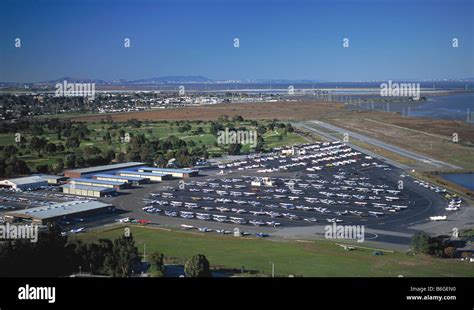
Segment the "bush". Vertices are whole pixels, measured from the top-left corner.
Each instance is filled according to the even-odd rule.
[[[187,261],[184,268],[185,273],[187,277],[212,277],[212,274],[211,274],[209,262],[205,256],[201,254],[197,254]]]

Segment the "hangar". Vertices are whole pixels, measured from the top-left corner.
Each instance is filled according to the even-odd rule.
[[[12,179],[8,179],[0,181],[0,187],[7,188],[11,188],[18,191],[31,190],[39,189],[39,188],[48,186],[48,181],[44,178],[37,176],[31,176],[27,177],[17,178]]]
[[[170,174],[172,177],[179,178],[188,178],[193,176],[197,176],[199,175],[199,171],[198,170],[186,169],[182,169],[162,168],[146,167],[142,167],[138,169],[139,172],[158,173]]]
[[[126,181],[114,181],[102,180],[87,178],[74,178],[69,181],[69,184],[80,185],[96,187],[113,188],[117,190],[122,189],[126,187],[130,187]]]
[[[69,178],[62,176],[52,175],[48,175],[40,174],[42,175],[38,175],[38,176],[47,180],[49,185],[58,185],[66,181]]]
[[[158,173],[140,172],[132,171],[119,171],[118,170],[117,175],[125,177],[132,177],[145,178],[149,180],[149,181],[160,182],[164,180],[171,179],[171,175],[170,174]]]
[[[70,184],[66,184],[62,186],[61,186],[63,193],[68,194],[80,196],[95,197],[103,197],[108,195],[112,195],[116,193],[116,190],[112,188],[101,187]]]
[[[92,176],[92,179],[107,181],[124,182],[136,185],[144,184],[149,182],[149,179],[142,177],[123,176],[108,174],[97,174]]]
[[[67,202],[54,204],[50,206],[45,206],[9,212],[4,214],[5,221],[12,222],[24,219],[33,221],[31,223],[42,225],[52,222],[65,219],[79,217],[84,217],[102,214],[113,211],[114,207],[110,204],[94,201],[71,201]]]

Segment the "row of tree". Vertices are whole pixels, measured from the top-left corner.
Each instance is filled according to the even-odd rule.
[[[451,258],[456,257],[457,253],[457,244],[461,241],[452,240],[450,236],[446,235],[435,236],[431,236],[424,232],[418,232],[413,235],[411,241],[411,247],[415,252],[438,257],[445,258]],[[465,252],[460,255],[462,256],[469,257],[471,256],[469,252]]]
[[[86,272],[97,275],[103,275],[115,277],[129,277],[137,270],[141,261],[138,250],[132,235],[122,236],[114,240],[100,239],[96,242],[86,243],[78,239],[69,242],[67,236],[62,236],[59,225],[50,225],[46,231],[40,231],[37,242],[33,243],[25,239],[19,239],[0,242],[0,277],[54,277],[67,276],[79,272]],[[205,256],[198,254],[189,259],[186,263],[184,269],[187,277],[211,277],[209,262]],[[150,271],[152,276],[161,277],[165,275],[164,255],[156,252],[150,255]]]

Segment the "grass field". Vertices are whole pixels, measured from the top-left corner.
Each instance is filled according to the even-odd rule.
[[[413,256],[398,252],[375,256],[372,250],[366,249],[359,249],[352,251],[346,251],[332,242],[324,241],[308,241],[304,242],[290,241],[277,241],[244,237],[238,238],[229,235],[225,236],[212,233],[204,234],[181,231],[169,231],[153,228],[130,226],[132,233],[140,252],[143,253],[143,246],[145,242],[147,254],[157,250],[165,255],[183,261],[195,254],[200,253],[206,255],[212,266],[217,267],[240,269],[243,265],[246,270],[251,270],[264,275],[271,274],[271,262],[275,262],[275,272],[277,276],[284,276],[293,275],[297,276],[334,277],[346,276],[363,277],[396,277],[400,275],[408,277],[420,276],[427,277],[450,277],[454,276],[467,277],[474,277],[474,269],[472,264],[458,260],[441,259],[422,256]],[[92,231],[74,237],[89,242],[102,238],[115,238],[121,235],[125,226],[115,226],[111,228]]]

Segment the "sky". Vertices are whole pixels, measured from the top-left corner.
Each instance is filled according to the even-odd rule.
[[[67,77],[113,80],[122,79],[130,80],[171,75],[201,75],[216,80],[269,79],[302,79],[332,81],[363,81],[397,79],[453,79],[474,77],[474,0],[332,0],[316,1],[280,0],[275,1],[201,0],[138,0],[134,1],[78,0],[1,0],[0,5],[0,81],[17,82],[35,82]],[[15,38],[21,38],[21,48],[15,47]],[[130,38],[130,48],[124,47],[124,38]],[[453,47],[453,38],[458,38],[458,48]],[[345,38],[349,39],[349,47],[342,46]],[[235,38],[239,38],[239,47],[234,46]]]

